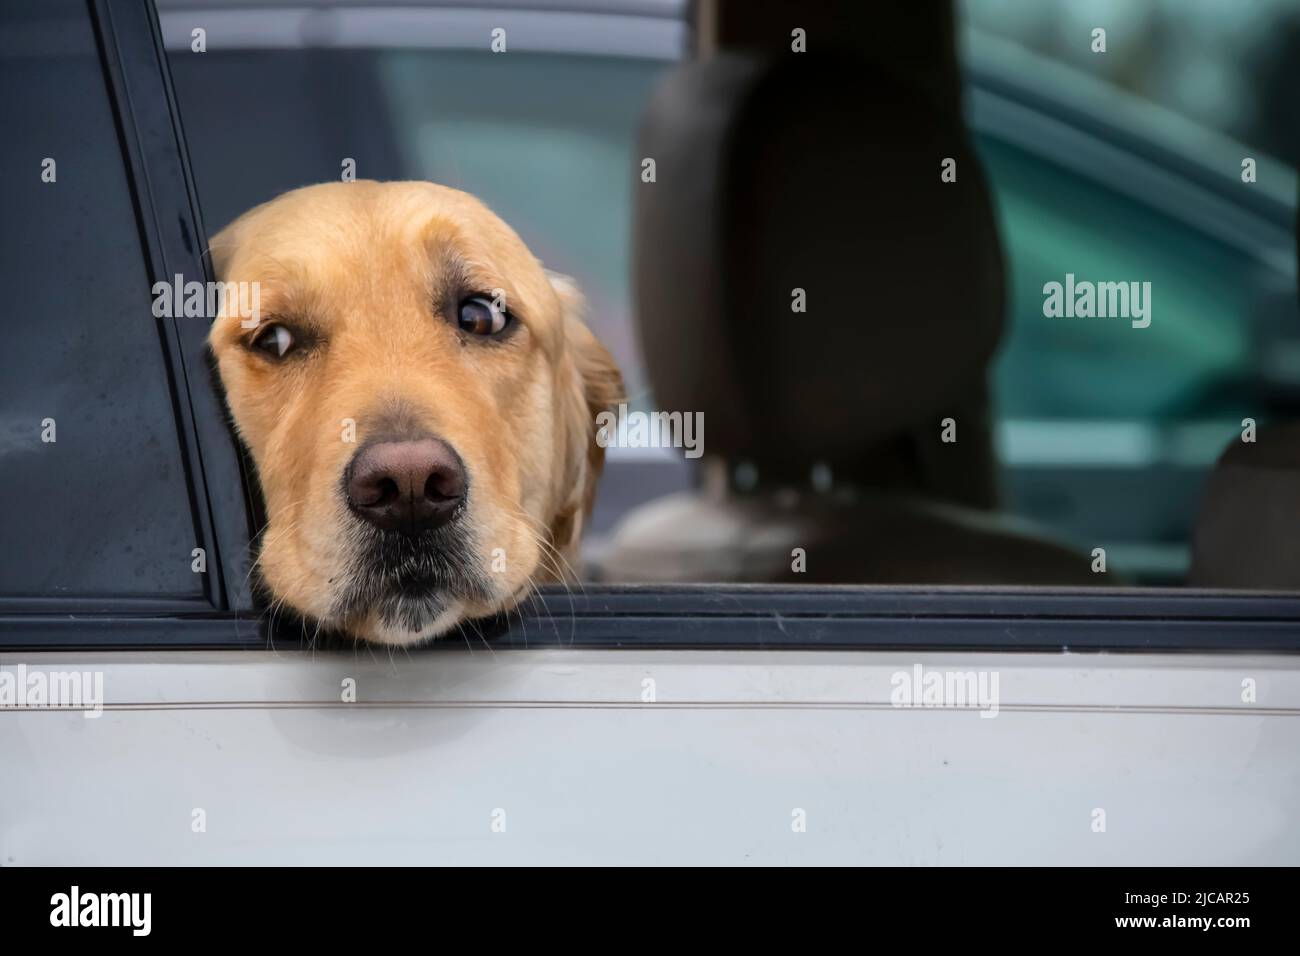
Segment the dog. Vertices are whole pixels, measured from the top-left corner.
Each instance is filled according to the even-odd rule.
[[[267,515],[254,568],[269,598],[329,632],[383,645],[410,645],[444,635],[464,622],[510,610],[538,584],[573,581],[584,520],[589,516],[604,455],[594,419],[624,396],[620,369],[583,322],[584,300],[572,280],[546,271],[513,230],[474,197],[433,183],[354,181],[309,186],[288,192],[243,214],[210,242],[214,269],[221,283],[255,283],[257,314],[251,318],[226,299],[207,338],[234,426],[257,471]]]

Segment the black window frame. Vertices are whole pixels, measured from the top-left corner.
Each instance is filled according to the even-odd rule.
[[[549,587],[524,607],[467,634],[471,649],[482,639],[495,649],[546,647],[745,650],[895,650],[918,651],[1300,653],[1300,594],[1172,589],[1082,589],[949,587],[732,585],[586,586],[573,591]],[[251,544],[262,521],[260,500],[250,467],[231,430],[208,357],[206,324],[176,317],[162,320],[176,419],[201,547],[208,549],[203,600],[0,598],[0,653],[61,650],[287,649],[305,641],[301,636],[276,633],[254,606],[246,586]],[[139,227],[153,282],[178,274],[211,278],[204,230],[156,12],[150,0],[89,0],[130,177]],[[430,650],[457,650],[465,643],[458,637],[432,643]]]
[[[118,105],[119,128],[133,180],[138,215],[154,281],[166,281],[176,274],[212,279],[206,234],[186,150],[182,123],[170,76],[157,14],[151,0],[94,0],[92,6],[114,100]],[[212,611],[252,610],[243,580],[259,506],[241,450],[227,423],[227,412],[214,382],[207,344],[208,324],[181,317],[163,319],[176,399],[177,422],[183,443],[198,532],[207,553],[206,592]]]

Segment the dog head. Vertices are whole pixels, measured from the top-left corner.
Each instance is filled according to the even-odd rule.
[[[208,337],[236,428],[255,463],[268,513],[257,562],[270,596],[329,629],[378,643],[409,644],[442,634],[460,622],[510,608],[535,584],[569,577],[604,456],[596,440],[595,416],[618,400],[622,387],[618,369],[581,320],[581,297],[569,280],[548,274],[511,229],[472,196],[428,182],[357,182],[316,185],[289,192],[243,215],[211,241],[215,271],[228,292]]]

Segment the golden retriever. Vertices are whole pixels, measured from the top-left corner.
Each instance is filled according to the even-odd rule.
[[[511,228],[473,196],[428,182],[355,182],[314,185],[289,192],[244,214],[214,238],[211,246],[217,277],[224,283],[258,283],[256,326],[226,299],[208,337],[236,429],[255,463],[268,514],[256,566],[269,595],[327,630],[382,644],[407,645],[442,635],[463,621],[510,609],[538,583],[572,578],[578,543],[604,459],[594,419],[621,399],[622,379],[611,357],[582,322],[582,298],[570,280],[547,272]]]

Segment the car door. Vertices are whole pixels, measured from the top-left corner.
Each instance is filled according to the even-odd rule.
[[[202,318],[155,316],[153,288],[178,276],[205,279],[204,236],[155,16],[149,3],[55,3],[5,14],[6,74],[14,77],[5,107],[5,226],[6,329],[0,617],[0,863],[287,863],[1296,863],[1299,857],[1300,598],[1173,591],[864,587],[613,587],[547,591],[520,613],[419,650],[314,653],[303,635],[278,629],[255,607],[245,583],[258,503],[207,369]]]

